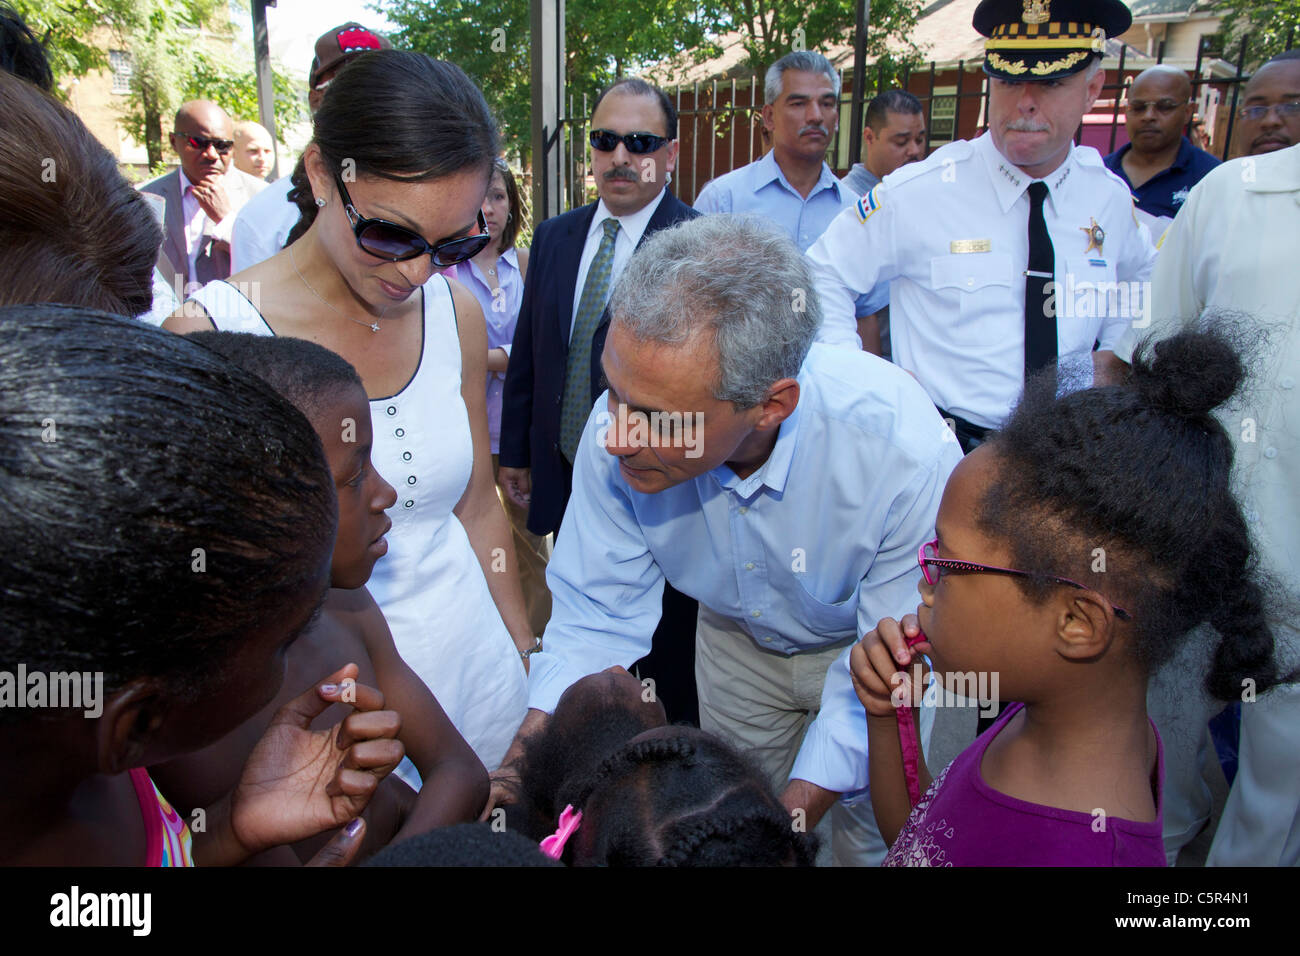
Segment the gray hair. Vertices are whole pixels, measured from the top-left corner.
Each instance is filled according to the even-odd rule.
[[[828,59],[824,56],[813,51],[796,51],[782,57],[768,69],[765,78],[765,104],[774,104],[782,91],[782,74],[787,70],[792,70],[825,74],[831,81],[834,93],[838,97],[841,91],[840,76]]]
[[[796,377],[820,325],[821,314],[807,261],[791,240],[763,216],[719,214],[702,216],[647,236],[626,266],[610,297],[611,324],[618,324],[637,341],[682,345],[698,332],[708,333],[716,343],[718,371],[713,387],[713,398],[731,402],[739,412],[761,404],[776,380]]]

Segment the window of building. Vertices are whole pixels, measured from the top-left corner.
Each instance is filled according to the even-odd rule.
[[[931,146],[941,145],[955,139],[955,126],[957,99],[955,86],[936,86],[930,103],[929,130],[929,141]]]
[[[130,92],[130,82],[132,75],[132,66],[129,52],[114,50],[110,50],[109,55],[110,65],[112,72],[112,92],[116,94],[125,94]]]

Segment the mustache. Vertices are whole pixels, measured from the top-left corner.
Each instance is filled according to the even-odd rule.
[[[632,182],[639,182],[639,176],[634,170],[629,167],[614,167],[604,173],[602,177],[605,181],[624,180]]]
[[[812,132],[818,132],[825,136],[829,137],[829,131],[823,124],[813,124],[803,127],[799,132],[799,136]]]

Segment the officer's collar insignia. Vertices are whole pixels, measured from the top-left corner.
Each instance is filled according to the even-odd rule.
[[[1085,254],[1095,249],[1100,253],[1104,255],[1103,246],[1105,239],[1105,232],[1097,223],[1094,217],[1090,217],[1090,226],[1086,227],[1079,227],[1088,237],[1089,243],[1085,251]]]

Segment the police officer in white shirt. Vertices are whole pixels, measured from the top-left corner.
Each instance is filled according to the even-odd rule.
[[[1142,293],[1157,255],[1148,231],[1135,219],[1131,194],[1092,148],[1074,146],[1072,137],[1104,86],[1101,58],[1107,37],[1118,35],[1132,24],[1129,9],[1117,0],[984,0],[974,12],[973,26],[987,38],[984,68],[989,77],[989,132],[975,140],[950,143],[921,162],[901,167],[836,219],[809,252],[825,316],[818,341],[860,348],[852,304],[857,296],[889,282],[894,361],[917,377],[968,451],[1002,421],[1021,392],[1026,376],[1050,370],[1080,386],[1116,368],[1112,347],[1146,302]]]

